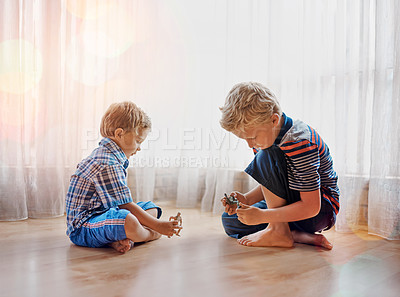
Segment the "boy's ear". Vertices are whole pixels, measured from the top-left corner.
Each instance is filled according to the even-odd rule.
[[[272,122],[274,127],[275,127],[279,124],[280,118],[280,117],[278,113],[274,113],[272,116]]]
[[[118,139],[122,137],[124,130],[121,128],[117,128],[114,132],[114,137]]]

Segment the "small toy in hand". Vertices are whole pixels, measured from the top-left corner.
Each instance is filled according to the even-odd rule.
[[[229,198],[226,193],[224,194],[226,198],[226,202],[228,205],[232,205],[236,204],[237,206],[238,209],[240,205],[239,206],[239,202],[238,199],[233,196],[229,196]]]
[[[176,216],[171,216],[169,219],[169,221],[173,220],[178,222],[178,226],[182,227],[182,219],[181,214],[179,211]],[[181,230],[180,228],[176,233],[177,236],[181,236],[179,234]]]

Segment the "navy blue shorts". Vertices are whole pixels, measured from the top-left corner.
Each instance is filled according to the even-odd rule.
[[[256,155],[254,159],[244,171],[252,177],[260,184],[279,197],[285,199],[289,205],[300,200],[300,192],[289,188],[288,176],[285,156],[281,149],[275,145],[269,148],[259,151]],[[291,230],[297,230],[309,233],[314,233],[330,229],[335,223],[336,219],[336,215],[332,206],[328,201],[321,196],[321,208],[319,213],[314,217],[304,220],[293,222],[289,222],[289,226]],[[269,224],[263,224],[250,226],[244,224],[239,221],[236,214],[230,216],[226,213],[222,214],[222,222],[225,230],[228,235],[235,238],[240,238],[246,235],[251,234],[266,228]],[[252,205],[263,209],[268,209],[264,200]]]
[[[72,232],[69,239],[76,245],[88,247],[102,247],[106,246],[110,243],[128,238],[126,236],[124,225],[126,216],[130,213],[127,209],[111,208],[105,212],[90,218],[78,229]],[[162,209],[156,205],[152,201],[146,202],[139,202],[136,204],[145,210],[156,208],[157,210],[157,218],[161,218]]]

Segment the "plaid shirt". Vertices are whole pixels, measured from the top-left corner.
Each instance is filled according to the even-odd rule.
[[[94,150],[91,155],[80,162],[77,167],[75,174],[71,176],[70,184],[66,198],[67,232],[68,236],[75,230],[81,227],[83,223],[93,215],[102,213],[113,207],[132,202],[131,194],[127,184],[127,169],[129,162],[126,156],[121,149],[115,142],[108,138],[103,138],[99,144],[99,147]]]

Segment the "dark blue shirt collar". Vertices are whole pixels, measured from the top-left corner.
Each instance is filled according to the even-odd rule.
[[[99,145],[105,147],[111,151],[115,156],[119,163],[121,163],[126,170],[129,165],[129,161],[125,154],[122,150],[114,141],[109,138],[103,138],[99,143]]]
[[[282,126],[279,134],[276,139],[274,143],[275,145],[279,145],[283,137],[286,133],[292,126],[293,124],[293,120],[284,113],[282,113],[282,117],[284,121],[284,122]]]

